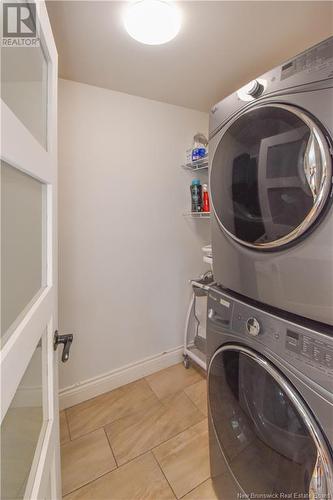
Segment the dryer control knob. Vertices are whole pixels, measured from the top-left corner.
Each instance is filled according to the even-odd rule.
[[[246,328],[248,333],[252,336],[258,336],[260,332],[260,325],[259,321],[255,318],[254,317],[250,317],[247,321],[246,324]]]
[[[248,95],[253,97],[261,93],[262,89],[262,85],[256,80],[253,80],[243,87],[243,91]]]

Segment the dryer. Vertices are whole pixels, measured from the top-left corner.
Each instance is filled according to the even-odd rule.
[[[320,330],[314,329],[314,321],[301,325],[288,315],[282,318],[272,309],[263,309],[252,303],[246,303],[237,295],[212,287],[208,295],[207,347],[208,351],[208,397],[211,473],[214,489],[219,500],[235,500],[241,498],[287,498],[298,499],[331,498],[333,493],[333,339],[328,328]]]
[[[332,37],[253,81],[212,108],[210,115],[210,187],[213,212],[212,222],[213,276],[221,286],[260,302],[333,326],[333,220],[332,197],[333,75],[333,41]]]

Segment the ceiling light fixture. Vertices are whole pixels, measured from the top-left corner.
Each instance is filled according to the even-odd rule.
[[[127,31],[132,38],[142,43],[150,45],[158,45],[166,43],[173,39],[179,32],[181,25],[181,16],[179,10],[174,3],[161,0],[142,0],[131,2],[127,7],[124,13],[124,24]]]

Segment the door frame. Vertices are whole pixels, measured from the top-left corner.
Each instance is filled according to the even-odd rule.
[[[35,0],[28,3],[35,3],[38,23],[40,43],[47,63],[46,136],[46,150],[1,99],[1,118],[2,126],[1,149],[1,159],[13,167],[29,175],[44,184],[46,214],[44,223],[46,227],[45,242],[45,285],[32,300],[16,320],[10,335],[1,350],[0,363],[2,404],[0,410],[2,422],[35,350],[43,336],[42,350],[43,388],[43,409],[44,421],[40,434],[26,487],[24,498],[46,498],[48,489],[51,488],[52,498],[61,498],[58,401],[57,356],[53,348],[53,336],[57,326],[57,179],[57,82],[58,64],[56,48],[44,0]]]

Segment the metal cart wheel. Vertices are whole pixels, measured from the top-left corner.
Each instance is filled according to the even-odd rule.
[[[190,368],[190,359],[188,355],[186,354],[182,356],[184,357],[183,362],[185,368],[188,369]]]

